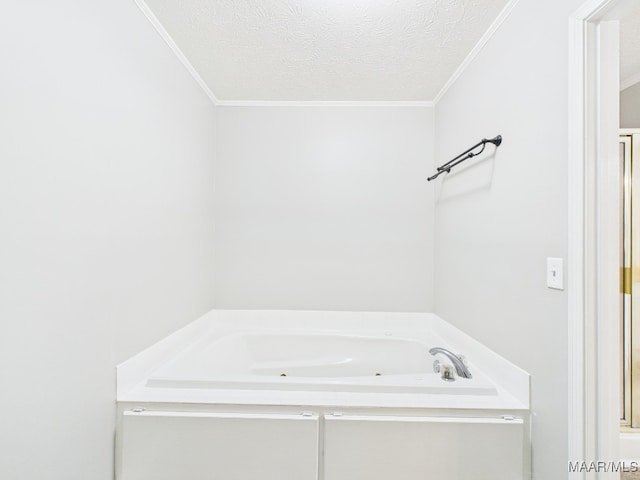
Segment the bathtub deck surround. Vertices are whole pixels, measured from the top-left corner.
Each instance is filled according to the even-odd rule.
[[[529,375],[435,315],[428,313],[378,313],[358,312],[214,310],[120,365],[117,371],[117,409],[116,468],[118,480],[149,478],[156,480],[217,478],[233,472],[233,478],[348,480],[357,476],[377,480],[396,477],[411,480],[424,478],[514,480],[530,478],[530,454]],[[450,371],[445,375],[434,370],[434,362]],[[459,377],[452,362],[472,377]]]
[[[122,402],[173,401],[183,403],[330,405],[446,408],[451,407],[529,410],[529,375],[432,313],[394,313],[364,312],[212,310],[207,314],[117,367],[117,401]],[[473,375],[471,379],[456,377],[454,382],[445,382],[433,368],[434,360],[448,363],[447,357],[428,353],[433,347],[440,347],[464,356]]]

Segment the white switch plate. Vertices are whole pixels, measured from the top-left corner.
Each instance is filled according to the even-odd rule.
[[[564,290],[563,275],[563,258],[553,258],[549,257],[547,260],[547,287],[553,289]]]

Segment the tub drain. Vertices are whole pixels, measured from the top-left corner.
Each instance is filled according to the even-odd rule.
[[[286,377],[287,376],[286,373],[281,373],[280,376],[282,377]]]
[[[375,373],[375,376],[381,376],[381,373]]]

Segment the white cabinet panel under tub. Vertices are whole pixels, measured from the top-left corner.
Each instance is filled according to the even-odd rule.
[[[124,411],[122,419],[122,444],[119,480],[247,480],[251,479],[270,480],[294,479],[299,480],[316,480],[318,468],[318,415],[301,415],[257,414],[149,411]]]
[[[324,474],[326,480],[352,480],[356,479],[385,480],[396,478],[407,480],[441,479],[452,480],[519,480],[524,478],[524,425],[522,420],[517,418],[386,417],[380,416],[326,416],[324,428]]]

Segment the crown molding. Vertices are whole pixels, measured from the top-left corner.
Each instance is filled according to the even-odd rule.
[[[203,90],[215,105],[226,106],[268,106],[272,107],[281,106],[293,107],[298,106],[326,106],[393,107],[434,107],[469,66],[505,20],[520,0],[509,0],[501,12],[464,60],[458,67],[432,101],[287,101],[235,100],[222,100],[218,99],[181,50],[146,3],[145,0],[134,0],[134,2]]]
[[[434,103],[430,101],[256,101],[218,100],[217,104],[221,106],[234,106],[253,107],[257,106],[276,107],[306,107],[313,106],[336,107],[434,107]]]
[[[151,10],[144,0],[134,0],[134,2],[167,44],[195,80],[214,104],[220,103],[214,94],[186,57],[170,35],[165,29],[155,15]]]
[[[134,2],[191,75],[215,105],[224,106],[238,106],[253,107],[257,106],[280,107],[307,107],[311,106],[352,107],[434,107],[434,101],[272,101],[250,100],[222,100],[218,99],[184,54],[144,0],[134,0]]]
[[[508,17],[519,1],[520,0],[510,0],[508,2],[494,21],[467,56],[454,72],[442,88],[435,97],[432,103],[436,105],[464,72],[482,50],[486,44],[493,36],[502,24]]]

